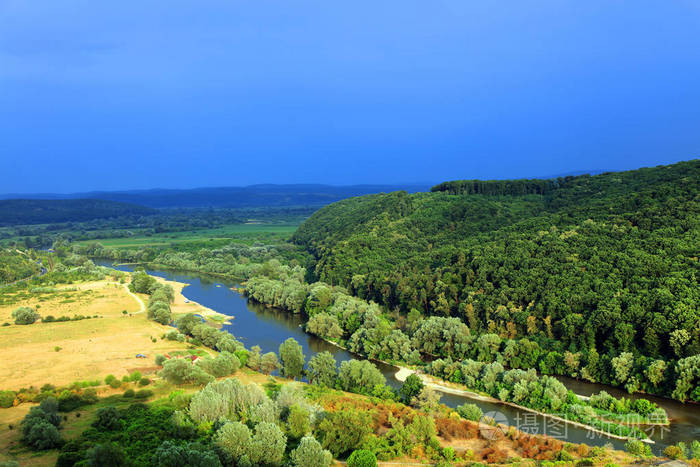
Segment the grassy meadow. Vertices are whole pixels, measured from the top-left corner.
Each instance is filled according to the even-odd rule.
[[[56,286],[57,292],[37,293],[19,292],[23,295],[18,302],[0,305],[0,323],[11,323],[0,327],[0,351],[5,362],[0,368],[0,390],[11,390],[48,383],[57,385],[68,384],[75,381],[99,379],[109,374],[120,376],[136,370],[143,372],[152,366],[155,354],[186,348],[186,344],[159,339],[170,328],[148,319],[141,303],[129,293],[125,285],[115,281],[103,280],[68,286]],[[38,312],[44,317],[51,315],[56,318],[82,315],[90,318],[74,321],[52,322],[39,322],[29,325],[15,325],[10,313],[19,306],[38,307]],[[184,284],[171,283],[177,292],[173,313],[195,312],[205,315],[213,313],[195,303],[185,303],[180,292]],[[147,354],[147,359],[135,358],[137,353]],[[143,295],[137,297],[143,302],[147,301],[147,296]],[[12,302],[12,296],[5,296],[4,302]]]

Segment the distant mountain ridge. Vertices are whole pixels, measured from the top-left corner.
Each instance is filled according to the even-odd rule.
[[[227,207],[231,208],[304,205],[321,206],[346,198],[370,194],[403,190],[410,192],[429,191],[430,184],[364,185],[336,186],[317,184],[290,184],[286,185],[266,184],[259,184],[242,187],[218,187],[183,189],[160,189],[109,191],[99,191],[65,194],[46,193],[28,194],[8,194],[0,195],[0,199],[43,199],[50,200],[95,199],[136,204],[153,208],[195,207],[199,208],[214,207]]]

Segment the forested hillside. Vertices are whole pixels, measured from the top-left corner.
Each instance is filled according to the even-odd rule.
[[[156,214],[157,210],[150,208],[132,204],[111,201],[92,199],[54,200],[14,199],[10,200],[0,200],[0,226],[28,224],[89,221],[94,219],[111,218],[122,216],[146,216]]]
[[[33,275],[39,272],[41,267],[36,260],[26,253],[18,250],[10,249],[4,250],[0,248],[0,285],[13,282]]]
[[[669,360],[693,356],[700,352],[700,289],[698,285],[700,245],[700,160],[625,172],[544,180],[447,182],[432,188],[431,194],[398,192],[347,199],[319,210],[299,228],[293,239],[316,257],[314,272],[318,280],[346,287],[354,294],[405,314],[414,309],[428,315],[460,317],[474,334],[497,333],[507,338],[527,337],[548,349],[576,356],[582,368],[600,356],[607,361],[623,353]],[[610,376],[589,374],[589,379],[623,384],[634,372]]]

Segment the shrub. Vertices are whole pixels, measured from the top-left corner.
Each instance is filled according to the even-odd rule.
[[[251,440],[250,449],[248,456],[249,460],[254,464],[273,465],[280,465],[283,459],[286,447],[287,438],[275,423],[265,422],[261,422],[256,425],[254,434]]]
[[[309,412],[303,408],[297,405],[293,405],[290,409],[287,419],[288,432],[291,437],[295,439],[300,439],[310,431],[310,421]]]
[[[358,360],[353,359],[341,362],[338,378],[342,389],[346,391],[364,394],[369,394],[376,385],[386,385],[386,379],[373,363],[367,360]]]
[[[142,377],[138,382],[139,386],[146,386],[150,384],[151,382],[151,380],[150,379],[146,377]]]
[[[250,449],[251,437],[251,432],[249,428],[241,422],[236,421],[224,424],[215,436],[215,443],[218,447],[232,458],[236,463],[244,456],[246,456]]]
[[[153,396],[154,392],[148,389],[141,389],[134,394],[134,398],[139,399],[147,399]]]
[[[163,364],[163,368],[158,374],[172,384],[176,384],[191,383],[203,385],[213,381],[215,378],[208,374],[199,366],[191,364],[190,361],[182,359],[170,359]]]
[[[156,355],[155,360],[155,364],[159,366],[162,366],[167,359],[164,355]]]
[[[475,421],[479,421],[483,415],[483,411],[475,404],[466,403],[461,405],[456,408],[457,413],[462,417],[468,420]]]
[[[365,439],[373,430],[373,423],[371,415],[369,413],[356,410],[346,410],[342,411],[330,413],[321,421],[318,427],[319,436],[323,447],[331,451],[335,457],[340,457],[359,447]]]
[[[29,412],[22,421],[22,441],[34,450],[42,450],[49,449],[60,446],[62,442],[58,429],[61,419],[57,412],[58,410],[58,401],[52,397],[48,397],[37,407],[32,407]]]
[[[348,467],[377,467],[377,460],[375,454],[370,451],[366,450],[355,450],[350,456],[347,461]]]
[[[92,423],[92,427],[93,427],[101,431],[112,431],[121,429],[123,416],[121,412],[114,407],[104,407],[99,409],[98,408],[96,421]]]
[[[422,381],[419,376],[415,374],[412,374],[408,376],[399,390],[399,394],[402,402],[406,404],[410,404],[411,400],[415,397],[420,393],[424,386]]]
[[[196,443],[190,443],[183,445],[179,445],[171,441],[164,441],[155,451],[151,459],[150,465],[165,467],[195,466],[200,467],[221,467],[221,463],[217,455],[202,444]]]
[[[127,459],[123,450],[116,444],[109,442],[108,443],[98,444],[89,450],[87,456],[89,466],[106,466],[113,467],[127,465]]]
[[[123,393],[123,397],[127,398],[131,398],[134,397],[135,393],[135,392],[132,388],[128,389]]]
[[[18,308],[12,312],[11,316],[15,319],[15,324],[20,325],[27,325],[32,324],[40,318],[39,314],[32,308],[27,306]]]
[[[302,467],[329,467],[333,460],[332,455],[329,450],[324,450],[319,442],[312,436],[307,436],[302,438],[298,446],[290,455],[290,459],[293,466]]]
[[[13,391],[0,391],[0,408],[8,408],[13,406],[16,395]]]
[[[664,455],[672,459],[686,459],[686,451],[684,443],[679,443],[675,445],[671,445],[667,447],[663,450]]]
[[[631,454],[638,456],[646,457],[651,456],[651,449],[649,445],[641,441],[637,440],[628,440],[625,445],[625,449]]]
[[[46,421],[41,420],[31,425],[23,439],[25,443],[35,450],[45,450],[59,447],[62,443],[60,434],[56,426]]]

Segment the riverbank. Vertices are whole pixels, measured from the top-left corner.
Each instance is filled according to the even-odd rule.
[[[604,431],[582,423],[573,421],[551,414],[546,413],[520,405],[475,393],[471,391],[454,388],[435,383],[429,376],[418,372],[409,368],[397,366],[398,370],[395,375],[396,380],[403,382],[411,375],[415,374],[420,378],[424,385],[438,391],[456,395],[484,402],[504,405],[539,415],[549,419],[586,429],[591,433],[598,434],[608,437],[625,441],[630,440],[635,440],[638,438],[617,435]],[[640,441],[650,444],[654,444],[654,441],[650,439],[644,439]]]
[[[158,277],[155,278],[160,282],[169,285],[173,288],[174,294],[174,299],[171,305],[171,310],[174,315],[191,313],[200,315],[204,318],[211,319],[220,324],[231,324],[230,321],[235,317],[226,315],[216,311],[186,297],[182,292],[184,288],[191,285],[187,283],[169,280]]]

